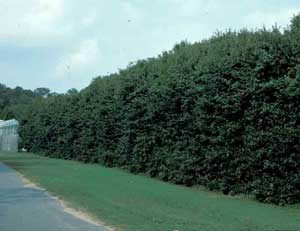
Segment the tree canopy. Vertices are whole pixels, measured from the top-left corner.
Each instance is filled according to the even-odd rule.
[[[17,87],[14,89],[9,88],[2,84],[0,84],[0,118],[1,120],[5,120],[15,118],[21,118],[21,116],[26,112],[24,112],[29,105],[33,103],[33,102],[39,95],[34,92],[30,90],[25,90],[21,87]]]

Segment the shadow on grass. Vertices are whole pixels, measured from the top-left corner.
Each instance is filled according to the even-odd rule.
[[[3,155],[0,155],[0,162],[11,167],[12,168],[18,170],[23,170],[27,169],[34,168],[37,166],[40,166],[42,160],[39,159],[39,157],[23,156],[20,155],[22,154],[18,154],[18,156],[9,156],[9,154],[4,154],[6,155],[1,154]],[[44,162],[43,161],[43,165],[51,166],[55,165],[55,163],[49,162],[46,163]]]

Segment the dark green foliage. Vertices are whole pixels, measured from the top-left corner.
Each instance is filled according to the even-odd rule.
[[[17,87],[14,89],[9,88],[2,84],[0,84],[0,119],[2,120],[6,120],[14,118],[20,119],[24,114],[26,110],[28,105],[32,104],[32,103],[38,96],[36,93],[29,90],[25,90],[20,87]]]
[[[89,87],[79,93],[54,96],[39,100],[32,108],[27,120],[22,122],[22,137],[26,148],[52,156],[89,162],[101,163],[107,166],[124,168],[134,173],[146,173],[153,177],[178,184],[190,185],[204,185],[213,190],[221,190],[226,194],[244,193],[254,195],[261,201],[279,204],[300,202],[300,27],[300,16],[295,16],[292,21],[291,27],[282,33],[276,27],[271,30],[247,31],[219,33],[210,39],[194,44],[183,42],[175,46],[172,51],[164,53],[158,57],[140,61],[117,74],[95,79]]]
[[[34,90],[34,93],[39,96],[45,96],[49,94],[50,93],[50,89],[46,88],[38,88]]]

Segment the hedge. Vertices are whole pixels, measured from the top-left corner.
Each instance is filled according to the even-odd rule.
[[[278,204],[295,203],[300,202],[300,35],[300,15],[293,17],[290,26],[282,31],[276,27],[271,30],[264,29],[253,31],[248,30],[219,32],[209,39],[193,44],[182,42],[169,51],[163,53],[157,57],[138,61],[115,74],[95,78],[90,86],[78,93],[53,96],[36,100],[22,120],[21,134],[23,146],[32,151],[54,157],[102,164],[106,166],[122,168],[134,173],[144,173],[162,180],[188,186],[203,185],[212,190],[220,190],[227,194],[243,193],[255,196],[259,201]]]

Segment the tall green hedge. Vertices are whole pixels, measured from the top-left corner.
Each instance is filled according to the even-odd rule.
[[[300,16],[295,16],[292,20],[290,27],[282,31],[275,27],[271,30],[262,30],[218,33],[211,38],[194,44],[183,42],[175,46],[173,50],[164,53],[157,57],[139,61],[116,74],[95,79],[90,86],[79,93],[54,96],[37,100],[27,115],[23,118],[21,132],[23,145],[32,151],[54,157],[79,160],[86,162],[100,163],[106,166],[123,168],[135,173],[144,173],[162,180],[185,185],[204,185],[213,190],[220,190],[227,194],[243,193],[253,195],[260,201],[279,204],[300,202]]]

